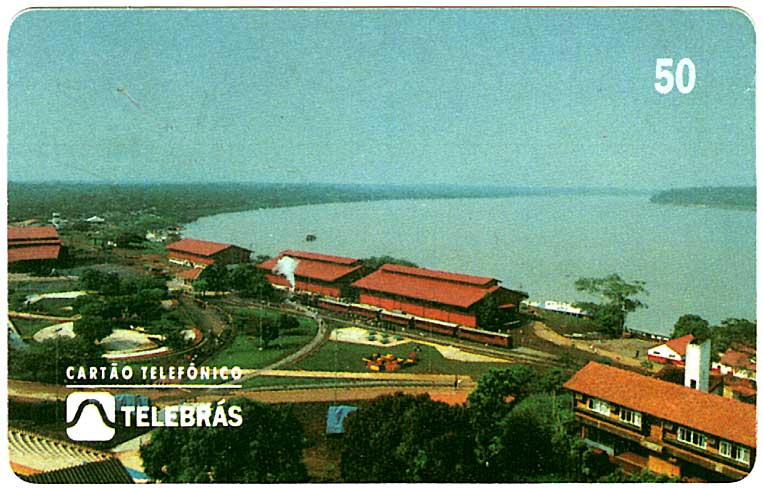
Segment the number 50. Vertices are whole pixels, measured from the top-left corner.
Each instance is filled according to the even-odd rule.
[[[677,64],[675,70],[675,77],[671,69],[673,65],[673,58],[656,58],[656,79],[661,81],[653,83],[656,91],[661,94],[669,94],[672,90],[674,85],[681,94],[687,94],[691,92],[695,86],[696,76],[695,66],[691,59],[687,58],[682,58]],[[688,74],[686,82],[684,80],[684,70],[688,70]]]

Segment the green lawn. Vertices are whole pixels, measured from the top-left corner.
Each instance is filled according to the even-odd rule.
[[[304,378],[286,377],[264,376],[258,376],[245,381],[242,388],[250,388],[270,386],[282,386],[284,385],[324,387],[329,388],[334,386],[340,380],[342,384],[353,383],[363,384],[364,380],[350,380],[344,379],[336,380],[332,378]]]
[[[368,371],[362,358],[368,358],[375,352],[382,354],[392,353],[399,357],[405,357],[417,346],[412,343],[384,348],[364,345],[329,341],[322,348],[305,358],[286,368],[294,369],[353,372],[361,372]],[[397,371],[408,373],[467,375],[476,379],[491,369],[505,367],[510,363],[472,363],[445,359],[434,347],[420,345],[420,350],[417,354],[418,363],[412,366],[400,369]],[[396,374],[395,371],[388,374]]]
[[[282,335],[275,340],[269,343],[267,347],[260,350],[260,341],[257,337],[244,333],[240,333],[229,347],[215,355],[207,364],[211,366],[238,366],[243,369],[255,369],[267,366],[296,351],[312,340],[317,331],[317,325],[313,320],[305,318],[299,318],[300,327],[290,331],[288,335]],[[277,318],[279,314],[275,312],[248,309],[247,313],[260,314],[265,317]]]
[[[12,320],[22,338],[27,339],[31,339],[34,334],[47,327],[57,324],[56,322],[45,320],[33,320],[14,318]]]
[[[45,298],[29,306],[25,311],[33,313],[37,313],[54,316],[68,317],[76,314],[71,308],[74,303],[74,299]]]

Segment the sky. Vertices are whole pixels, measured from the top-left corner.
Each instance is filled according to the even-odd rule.
[[[27,10],[12,21],[8,42],[8,177],[9,181],[194,182],[237,182],[449,184],[657,189],[690,186],[755,184],[755,31],[748,17],[731,9],[84,9]],[[689,58],[695,66],[696,82],[692,92],[660,94],[655,88],[657,58],[674,58],[672,71],[680,59]]]

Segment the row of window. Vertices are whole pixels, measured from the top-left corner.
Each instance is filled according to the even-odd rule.
[[[641,427],[642,423],[641,413],[621,407],[619,410],[619,417],[621,421],[633,425],[637,427]],[[588,408],[596,412],[609,417],[611,413],[611,408],[609,402],[594,398],[589,398],[588,404]]]
[[[750,448],[735,445],[727,441],[719,440],[719,454],[724,457],[728,458],[747,465],[750,465]],[[677,428],[677,440],[702,449],[707,449],[707,437],[702,433],[680,426]],[[619,419],[624,422],[639,427],[642,425],[642,417],[640,412],[620,407],[619,410]],[[608,417],[611,415],[612,408],[608,402],[595,398],[589,398],[587,405],[590,410]]]

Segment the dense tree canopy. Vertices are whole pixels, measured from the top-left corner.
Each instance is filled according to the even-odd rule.
[[[694,342],[701,343],[712,337],[712,332],[709,323],[698,315],[689,314],[680,316],[673,328],[671,338],[676,338],[691,334],[694,336]]]
[[[96,367],[107,366],[108,364],[101,356],[103,350],[92,342],[79,337],[75,338],[66,338],[50,339],[39,343],[30,341],[25,348],[11,350],[11,357],[8,362],[9,376],[13,378],[46,383],[63,384],[67,382],[65,374],[67,367],[91,366]],[[79,384],[87,381],[78,380]]]
[[[350,482],[462,482],[477,481],[478,471],[474,456],[474,442],[466,410],[460,406],[451,407],[444,403],[433,401],[426,395],[415,396],[398,393],[377,398],[347,418],[341,460],[341,473],[344,480]]]
[[[515,405],[497,424],[495,440],[492,445],[493,461],[489,471],[493,478],[486,481],[505,482],[525,482],[531,480],[540,480],[545,476],[566,475],[568,479],[572,479],[578,470],[575,465],[579,441],[575,434],[577,427],[574,421],[571,396],[543,393],[529,396]]]
[[[146,473],[155,480],[167,483],[300,483],[308,481],[307,471],[302,461],[302,452],[305,445],[304,431],[290,409],[244,400],[235,400],[242,408],[242,425],[238,427],[162,428],[153,432],[150,443],[142,446],[140,452]]]
[[[625,322],[627,314],[640,308],[647,308],[646,304],[635,298],[636,295],[647,294],[644,281],[627,282],[615,273],[602,278],[580,278],[574,283],[577,290],[605,299],[605,303],[580,302],[576,304],[590,314],[594,321],[602,325],[613,335],[621,335],[625,328]]]

